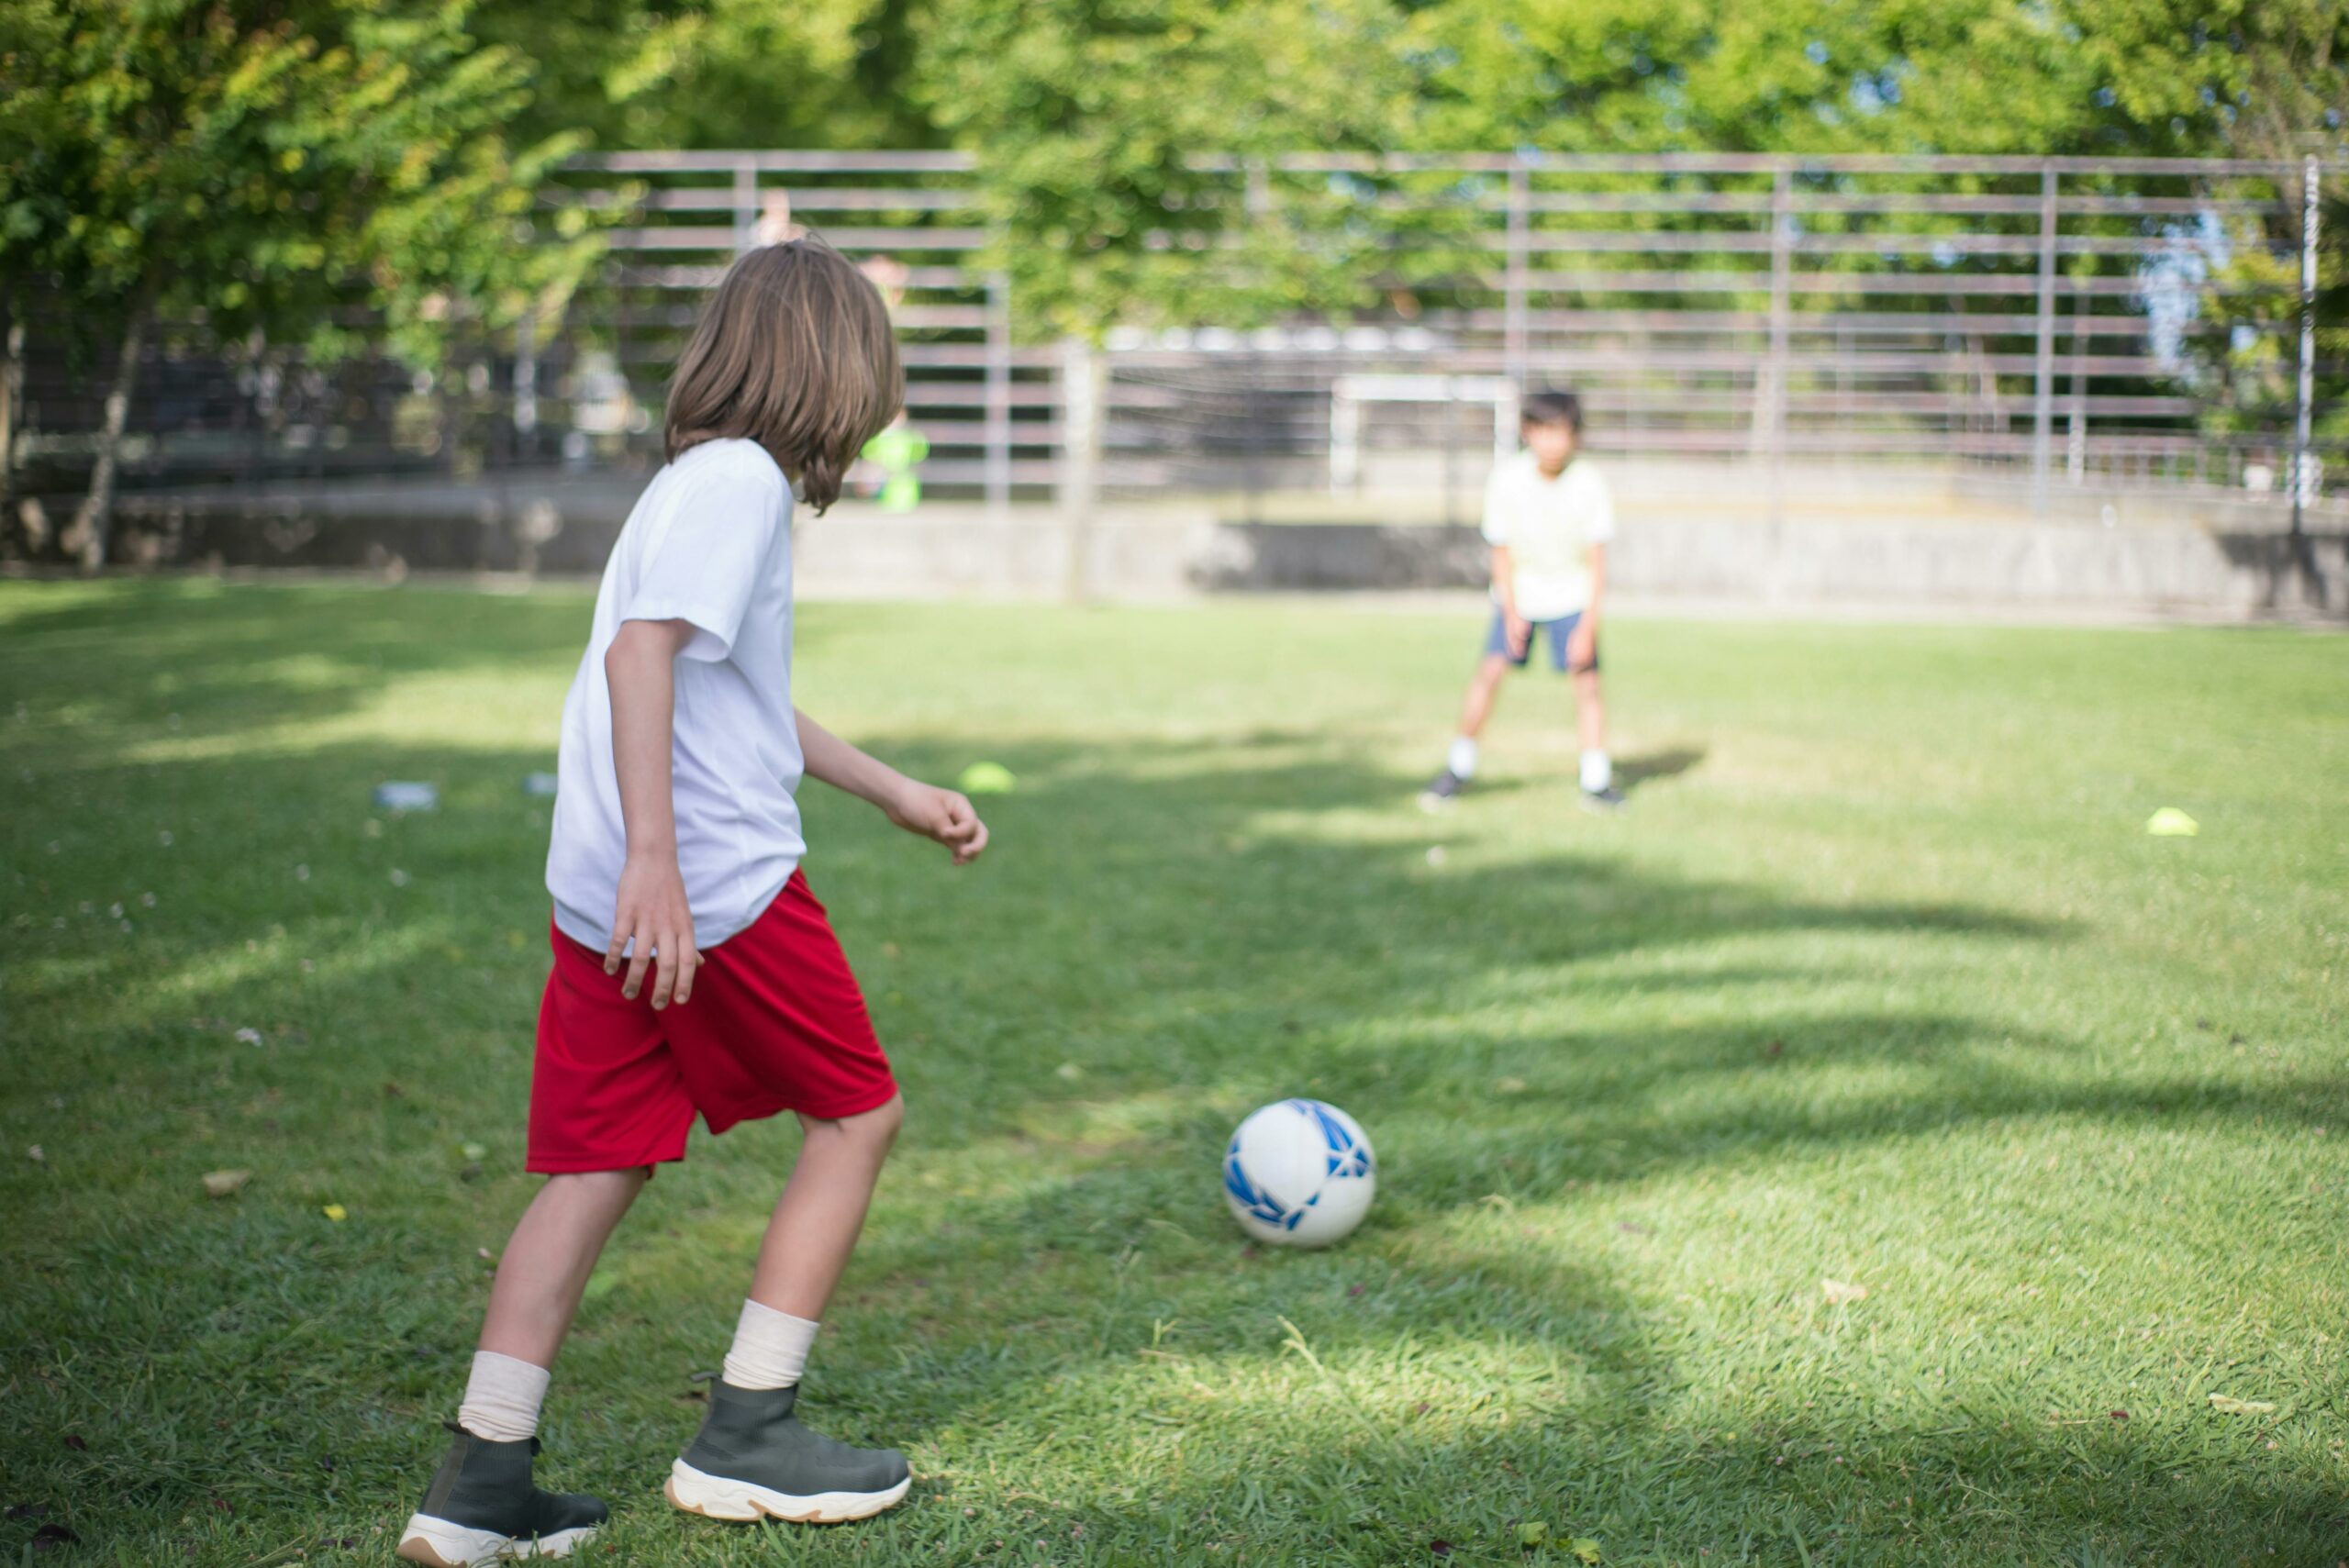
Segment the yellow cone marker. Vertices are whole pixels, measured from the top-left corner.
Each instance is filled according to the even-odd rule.
[[[2179,808],[2165,806],[2155,811],[2147,821],[2145,830],[2150,836],[2196,836],[2199,832],[2199,825],[2195,819]]]
[[[996,762],[984,761],[972,763],[963,772],[958,780],[958,787],[964,795],[996,794],[1010,794],[1017,786],[1016,776],[1008,769]]]

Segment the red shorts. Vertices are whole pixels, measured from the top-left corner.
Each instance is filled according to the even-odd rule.
[[[551,937],[554,959],[540,1013],[529,1118],[527,1169],[546,1173],[628,1169],[683,1159],[692,1121],[699,1113],[713,1133],[787,1109],[828,1120],[860,1114],[885,1105],[898,1091],[855,980],[821,906],[797,872],[751,925],[703,954],[688,1002],[656,1012],[651,1006],[651,971],[633,1001],[620,993],[625,973],[605,974],[602,954],[556,929]]]

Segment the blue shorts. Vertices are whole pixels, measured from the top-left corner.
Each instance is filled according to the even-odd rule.
[[[1556,672],[1568,672],[1568,642],[1582,617],[1580,612],[1555,619],[1533,622],[1524,651],[1513,656],[1509,652],[1506,617],[1496,607],[1484,651],[1486,656],[1501,656],[1520,669],[1528,664],[1535,643],[1546,634],[1550,651],[1550,662]],[[1593,673],[1598,669],[1598,651],[1594,642],[1590,662],[1585,668]]]

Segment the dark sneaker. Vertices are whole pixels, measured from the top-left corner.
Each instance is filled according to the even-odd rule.
[[[562,1557],[593,1537],[609,1515],[604,1504],[589,1496],[551,1494],[534,1487],[531,1462],[540,1447],[537,1439],[495,1442],[451,1425],[455,1436],[419,1507],[407,1522],[397,1549],[398,1558],[432,1568],[479,1568],[508,1558]]]
[[[793,1413],[797,1389],[741,1390],[718,1380],[710,1384],[708,1413],[695,1441],[674,1463],[664,1494],[677,1508],[718,1519],[751,1520],[765,1517],[798,1522],[839,1522],[870,1517],[899,1502],[910,1485],[909,1466],[897,1450],[859,1450],[819,1435],[803,1425]]]
[[[1419,797],[1419,803],[1424,809],[1433,810],[1438,809],[1454,800],[1465,788],[1467,782],[1447,767],[1424,787]]]
[[[1610,813],[1620,809],[1625,805],[1625,796],[1620,790],[1611,786],[1597,791],[1585,789],[1580,792],[1581,804],[1585,809],[1596,813]]]

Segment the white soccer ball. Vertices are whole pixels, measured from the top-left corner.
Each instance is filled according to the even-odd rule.
[[[1376,1190],[1373,1147],[1358,1124],[1339,1108],[1314,1099],[1294,1098],[1265,1106],[1247,1118],[1232,1135],[1222,1163],[1227,1201],[1241,1227],[1259,1240],[1304,1247],[1330,1246],[1351,1232],[1365,1215]]]

